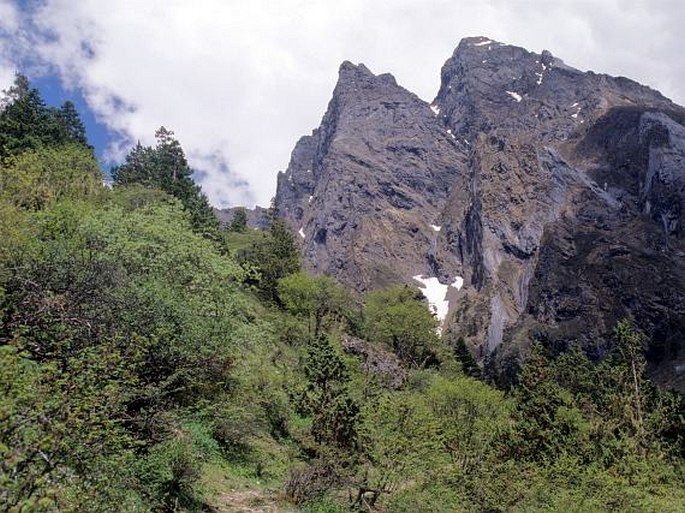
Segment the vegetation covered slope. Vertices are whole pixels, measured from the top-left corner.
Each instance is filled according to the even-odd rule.
[[[165,130],[154,148],[136,147],[116,173],[113,190],[102,186],[102,175],[86,141],[67,138],[45,128],[53,112],[33,89],[27,124],[18,125],[15,107],[25,93],[6,96],[0,119],[2,129],[0,175],[0,511],[228,511],[253,510],[329,512],[356,511],[416,512],[503,511],[680,511],[685,510],[683,397],[658,391],[646,378],[641,336],[625,322],[616,326],[616,350],[596,366],[577,348],[553,359],[536,345],[512,390],[499,390],[483,382],[462,341],[450,345],[436,334],[437,325],[418,289],[399,287],[375,291],[362,298],[327,277],[313,277],[301,272],[293,237],[278,218],[267,231],[246,230],[243,222],[222,231],[207,213],[206,199],[194,184],[179,143]]]

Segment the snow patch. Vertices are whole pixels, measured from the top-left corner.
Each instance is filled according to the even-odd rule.
[[[493,42],[492,40],[486,39],[486,40],[476,43],[473,44],[473,46],[477,47],[484,46],[490,44],[494,43]]]
[[[547,70],[547,66],[543,63],[538,62],[536,59],[536,63],[540,63],[542,68],[542,71],[538,73],[536,72],[535,74],[538,78],[536,82],[538,86],[542,84],[544,72]]]
[[[453,135],[451,129],[447,129],[446,131],[453,139],[457,139],[456,138],[454,134]]]
[[[522,100],[522,96],[516,92],[510,91],[507,90],[506,93],[513,98],[518,102],[519,102]]]
[[[455,281],[447,286],[440,283],[437,277],[426,277],[421,275],[411,277],[421,284],[422,293],[426,296],[432,311],[442,325],[448,313],[449,307],[449,302],[447,299],[447,294],[450,286],[459,290],[463,284],[463,280],[460,276],[455,277]]]
[[[571,114],[571,117],[575,119],[577,119],[579,114],[581,111],[581,107],[577,107],[577,111],[573,114]]]
[[[469,146],[471,145],[467,139],[464,139],[464,143]]]
[[[571,106],[572,108],[577,106],[580,104],[577,102],[573,103]]]
[[[301,227],[298,232],[300,236],[304,239],[305,238],[305,234],[303,230],[303,227]]]
[[[308,203],[312,203],[311,202],[313,198],[314,197],[310,195],[308,199]]]
[[[438,116],[440,112],[440,108],[435,105],[430,105],[430,109],[432,110],[436,117],[437,116]]]
[[[482,63],[484,64],[488,62],[488,60],[486,59],[481,61],[483,62]]]
[[[449,303],[446,298],[447,292],[449,286],[441,284],[437,277],[430,277],[426,278],[421,275],[417,275],[412,278],[422,284],[421,285],[422,293],[427,297],[431,310],[439,321],[441,323],[444,321],[448,313]]]
[[[435,232],[439,232],[441,230],[441,226],[431,224],[429,225]]]

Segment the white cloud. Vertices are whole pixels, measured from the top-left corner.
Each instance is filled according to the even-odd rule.
[[[15,5],[8,0],[0,0],[0,90],[4,90],[12,83],[16,69],[16,65],[13,61],[12,56],[16,38],[16,34],[19,29],[19,14]]]
[[[19,27],[19,13],[16,4],[9,0],[0,0],[0,30],[4,32],[15,32]]]
[[[10,62],[0,58],[0,90],[6,90],[12,83],[14,75],[15,70],[15,66]]]
[[[214,204],[267,203],[275,191],[275,172],[285,168],[296,140],[319,124],[337,76],[340,61],[364,62],[375,72],[392,72],[400,84],[431,101],[439,86],[439,69],[462,37],[478,34],[538,51],[546,48],[575,67],[624,75],[644,82],[681,101],[685,101],[685,62],[679,56],[685,9],[678,0],[600,1],[494,0],[475,2],[468,0],[339,0],[332,2],[309,0],[210,0],[198,1],[160,0],[142,2],[135,0],[45,0],[34,14],[32,33],[50,33],[33,44],[33,52],[56,68],[67,85],[80,87],[99,118],[129,142],[112,146],[111,155],[120,156],[130,141],[151,143],[155,129],[162,124],[175,131],[193,165],[203,171],[202,182]],[[0,0],[0,81],[6,79],[11,45],[23,46],[15,2]]]

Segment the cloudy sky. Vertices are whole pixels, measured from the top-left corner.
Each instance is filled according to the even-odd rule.
[[[193,0],[0,0],[0,88],[5,89],[17,69],[28,75],[50,102],[74,99],[83,110],[90,134],[104,163],[117,162],[136,139],[152,145],[154,130],[162,125],[175,131],[212,202],[217,206],[267,204],[275,192],[275,173],[286,168],[294,142],[319,124],[336,81],[338,65],[344,60],[365,63],[374,73],[391,72],[400,84],[430,102],[439,88],[439,70],[463,36],[483,35],[538,52],[547,49],[574,67],[627,76],[659,90],[682,105],[685,101],[685,3],[680,0]]]

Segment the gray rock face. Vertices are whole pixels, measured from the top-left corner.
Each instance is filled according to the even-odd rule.
[[[440,90],[431,106],[397,85],[391,75],[374,76],[366,67],[344,63],[331,102],[319,128],[296,144],[289,167],[278,179],[277,208],[294,232],[302,234],[304,262],[312,271],[330,274],[360,290],[396,283],[414,283],[412,275],[436,276],[445,286],[461,275],[465,286],[449,288],[448,336],[464,336],[477,357],[500,375],[534,337],[560,350],[576,339],[598,357],[606,350],[595,342],[609,335],[617,319],[632,317],[653,341],[649,349],[656,376],[665,383],[683,388],[685,379],[675,368],[685,356],[681,342],[685,337],[685,165],[685,111],[655,91],[627,79],[574,70],[547,52],[537,54],[482,38],[464,38],[442,69]]]
[[[640,205],[645,213],[661,224],[665,233],[681,236],[685,233],[685,227],[682,217],[685,213],[683,202],[685,195],[685,128],[662,113],[645,113],[640,119],[638,131],[640,144],[645,147],[648,155],[647,170],[640,192]]]
[[[437,226],[454,182],[464,175],[466,168],[465,145],[455,140],[425,102],[399,86],[391,75],[374,76],[365,66],[345,62],[340,68],[340,78],[320,127],[297,143],[287,171],[279,174],[276,206],[293,231],[301,236],[305,264],[315,272],[331,274],[360,290],[394,283],[411,281],[413,275],[436,272],[451,280],[459,268],[458,258],[449,252],[438,252],[436,242],[441,234],[430,227]]]

